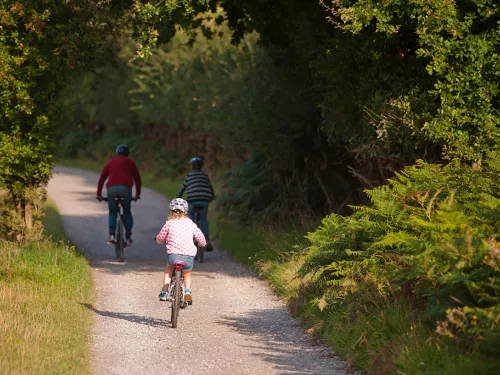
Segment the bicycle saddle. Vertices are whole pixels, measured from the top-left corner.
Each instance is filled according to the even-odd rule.
[[[177,260],[173,262],[173,265],[176,266],[176,265],[181,266],[186,266],[186,262]]]

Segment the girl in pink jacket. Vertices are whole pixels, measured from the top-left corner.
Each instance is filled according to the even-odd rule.
[[[158,244],[166,243],[167,259],[167,264],[164,275],[163,286],[159,296],[160,301],[166,301],[172,275],[174,261],[183,261],[187,264],[183,268],[184,275],[185,299],[188,303],[192,301],[192,294],[190,289],[192,278],[192,270],[194,262],[194,258],[197,252],[197,248],[193,241],[193,237],[201,248],[206,246],[207,242],[202,232],[191,219],[187,215],[188,203],[179,197],[170,202],[169,208],[171,213],[167,221],[157,236],[156,240]]]

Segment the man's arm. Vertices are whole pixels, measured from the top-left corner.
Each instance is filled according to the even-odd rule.
[[[142,182],[140,174],[135,162],[131,159],[129,159],[131,163],[131,170],[135,185],[136,191],[136,197],[140,197],[141,191]]]
[[[102,188],[103,190],[104,183],[107,178],[109,174],[109,161],[105,166],[101,173],[100,177],[98,181],[97,190],[97,194],[96,192],[97,197],[101,197],[102,195]]]
[[[177,194],[176,198],[182,198],[182,196],[187,187],[187,175],[178,193]]]

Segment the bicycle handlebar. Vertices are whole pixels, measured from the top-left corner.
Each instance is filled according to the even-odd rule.
[[[106,197],[102,197],[102,199],[96,198],[97,200],[102,201],[100,200],[107,202],[108,202],[108,198]],[[132,198],[130,199],[135,202],[141,198],[139,197],[135,198],[136,199]],[[123,199],[125,198],[115,198],[115,200]]]

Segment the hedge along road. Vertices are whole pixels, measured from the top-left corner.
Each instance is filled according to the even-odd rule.
[[[92,333],[91,350],[92,369],[95,374],[159,374],[174,371],[178,374],[344,374],[345,365],[324,347],[312,345],[297,323],[288,313],[284,305],[269,289],[264,282],[228,258],[226,254],[218,249],[206,254],[204,264],[195,263],[193,278],[193,306],[180,312],[178,328],[173,329],[169,326],[170,304],[158,301],[165,262],[165,248],[152,240],[161,228],[167,216],[168,200],[161,195],[145,188],[140,199],[132,208],[134,217],[133,246],[125,249],[126,262],[122,263],[114,262],[114,249],[107,244],[107,205],[96,201],[95,194],[98,175],[90,172],[57,166],[48,187],[49,196],[57,203],[67,234],[88,256],[93,274],[97,296],[95,306],[85,306],[95,312],[95,322]]]

